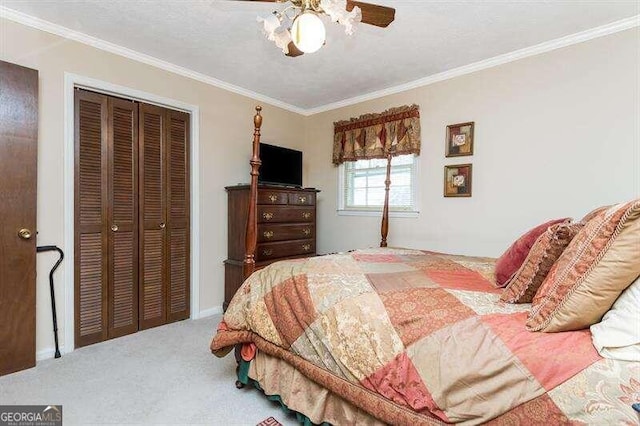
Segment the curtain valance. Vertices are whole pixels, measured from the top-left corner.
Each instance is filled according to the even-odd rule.
[[[366,114],[349,120],[334,122],[333,163],[337,165],[347,161],[354,161],[362,159],[385,158],[389,155],[420,154],[420,117],[418,104],[393,108],[378,114]]]

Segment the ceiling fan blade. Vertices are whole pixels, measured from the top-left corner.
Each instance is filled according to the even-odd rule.
[[[393,8],[357,1],[347,0],[347,11],[351,11],[356,5],[362,10],[362,23],[368,24],[380,27],[387,27],[395,18],[395,9]]]
[[[286,56],[291,57],[295,57],[300,56],[304,54],[304,52],[303,52],[297,48],[293,42],[290,42],[288,46],[288,51],[290,52],[286,54]]]

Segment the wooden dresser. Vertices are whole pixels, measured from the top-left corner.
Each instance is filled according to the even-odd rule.
[[[312,188],[300,189],[266,185],[260,185],[258,189],[257,208],[257,246],[255,256],[256,270],[276,261],[286,259],[312,256],[316,256],[316,194],[320,191]],[[225,310],[237,290],[243,282],[242,272],[245,253],[245,237],[250,191],[249,184],[225,187],[228,194],[228,257],[225,261],[225,299],[223,307]]]

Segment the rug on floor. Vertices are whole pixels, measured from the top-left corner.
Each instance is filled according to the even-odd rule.
[[[270,417],[266,419],[257,424],[256,426],[283,426],[282,424],[273,417]]]

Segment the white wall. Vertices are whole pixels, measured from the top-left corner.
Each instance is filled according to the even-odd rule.
[[[337,216],[337,168],[331,164],[333,122],[416,102],[421,107],[422,153],[419,158],[419,218],[391,218],[389,245],[438,250],[463,254],[497,256],[521,233],[546,219],[568,216],[578,219],[595,206],[640,197],[640,33],[637,28],[416,89],[307,117],[305,157],[310,160],[307,184],[321,188],[319,205],[318,252],[329,252],[377,245],[380,239],[379,218]],[[445,125],[475,120],[475,155],[444,159]],[[473,162],[473,194],[471,198],[443,198],[443,165]]]
[[[472,254],[497,255],[523,230],[547,218],[567,215],[578,217],[595,206],[640,196],[640,141],[639,32],[635,29],[410,91],[308,117],[264,105],[263,140],[304,150],[305,185],[320,188],[318,250],[324,252],[377,245],[379,240],[379,218],[337,216],[337,169],[331,164],[332,122],[405,104],[419,103],[422,116],[423,152],[420,158],[420,214],[418,218],[391,218],[390,244]],[[226,256],[226,196],[223,186],[247,181],[254,100],[0,18],[0,59],[40,70],[38,197],[38,243],[63,245],[64,226],[63,213],[63,95],[65,71],[192,104],[200,107],[200,212],[201,218],[200,311],[219,307],[223,300],[223,261]],[[41,256],[38,262],[37,303],[37,351],[53,347],[47,275],[52,260]],[[443,165],[471,161],[474,165],[473,197],[468,199],[446,199],[442,197]],[[444,137],[446,124],[475,120],[476,124],[475,156],[444,159]],[[64,278],[72,268],[72,259],[66,259],[56,276],[61,339],[64,335]]]
[[[38,214],[38,245],[56,244],[65,250],[63,239],[65,230],[63,201],[64,103],[64,73],[69,72],[198,106],[200,110],[200,253],[200,312],[221,307],[224,297],[224,277],[223,264],[227,251],[227,215],[225,186],[248,181],[250,151],[253,134],[253,109],[257,101],[91,47],[0,18],[0,59],[39,70]],[[264,104],[263,140],[301,149],[304,142],[304,118],[300,115]],[[56,256],[40,254],[37,263],[37,351],[45,351],[53,346],[53,341],[48,284],[48,272]],[[63,283],[73,269],[73,258],[66,258],[56,274],[56,295],[61,344],[64,345],[65,290]]]

